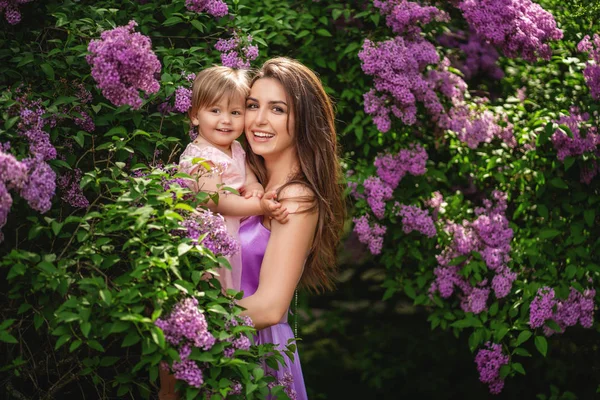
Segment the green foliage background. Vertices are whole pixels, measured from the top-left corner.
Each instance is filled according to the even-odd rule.
[[[392,35],[370,2],[298,1],[229,1],[230,15],[221,19],[185,11],[184,1],[141,2],[38,1],[22,6],[23,22],[14,27],[4,23],[0,38],[1,142],[9,141],[22,157],[28,150],[16,132],[17,120],[8,111],[15,101],[11,89],[22,83],[30,88],[32,99],[41,99],[48,111],[65,119],[50,131],[52,142],[66,159],[50,162],[58,175],[76,167],[85,171],[82,186],[92,205],[86,210],[73,210],[56,196],[52,209],[42,216],[31,210],[23,200],[15,199],[2,245],[0,351],[4,367],[1,377],[6,397],[55,398],[68,397],[154,397],[159,360],[176,358],[152,322],[177,299],[188,293],[203,294],[200,301],[217,333],[223,331],[224,319],[239,311],[227,308],[230,302],[200,278],[202,271],[214,267],[216,259],[199,247],[192,247],[184,240],[175,241],[170,233],[191,205],[183,202],[184,188],[165,193],[161,185],[166,173],[153,169],[149,177],[131,179],[131,170],[157,164],[155,150],[161,150],[165,164],[176,160],[187,139],[188,124],[182,114],[161,115],[156,109],[183,83],[182,71],[195,72],[220,60],[213,44],[235,31],[252,35],[261,52],[254,65],[279,54],[294,57],[317,71],[336,104],[339,136],[347,169],[355,170],[354,180],[374,174],[373,157],[384,151],[396,152],[416,140],[427,148],[430,160],[425,176],[404,178],[393,199],[409,205],[424,201],[438,189],[448,202],[445,218],[459,221],[496,188],[509,193],[508,217],[514,232],[511,269],[520,273],[510,295],[479,315],[465,315],[455,302],[426,296],[436,264],[436,245],[446,243],[443,235],[433,239],[402,232],[400,223],[389,213],[384,222],[389,227],[382,255],[369,257],[350,233],[342,249],[340,285],[337,292],[318,297],[301,294],[300,353],[310,398],[393,398],[431,395],[441,399],[487,397],[487,388],[478,381],[472,354],[488,340],[503,343],[510,358],[506,388],[499,398],[523,397],[549,399],[594,398],[598,383],[597,322],[591,330],[574,327],[547,340],[527,325],[529,305],[539,287],[549,285],[565,298],[569,287],[592,280],[596,289],[600,270],[599,179],[587,186],[578,182],[583,159],[558,160],[548,137],[559,127],[552,123],[573,104],[593,114],[592,123],[598,126],[598,104],[591,99],[581,72],[587,59],[575,49],[583,35],[599,32],[597,7],[580,2],[538,1],[554,14],[566,37],[553,45],[553,59],[532,64],[516,59],[499,59],[506,76],[499,82],[482,79],[469,83],[470,90],[492,98],[490,108],[504,111],[513,123],[518,144],[537,142],[535,152],[513,151],[495,142],[470,150],[453,135],[424,125],[407,127],[396,121],[390,133],[380,133],[363,111],[362,96],[373,83],[362,71],[357,55],[365,38],[380,40]],[[85,56],[88,43],[103,31],[135,19],[139,31],[149,36],[162,65],[160,92],[147,98],[141,110],[111,106],[95,88]],[[233,378],[242,379],[249,397],[264,394],[266,382],[256,368],[257,356],[267,350],[255,349],[227,364],[217,347],[201,360],[210,364],[209,386],[224,396]],[[95,95],[91,107],[85,109],[93,118],[97,129],[90,135],[73,124],[78,104],[72,88],[81,81]],[[452,12],[452,22],[427,28],[426,38],[467,26],[450,4],[438,5]],[[368,206],[359,200],[351,206],[354,216],[366,212]],[[525,86],[528,100],[520,104],[514,93]],[[451,54],[451,49],[438,48],[440,54]],[[464,194],[474,185],[475,193]]]

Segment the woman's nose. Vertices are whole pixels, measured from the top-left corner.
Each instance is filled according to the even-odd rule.
[[[256,118],[256,123],[259,125],[265,125],[268,121],[268,117],[267,110],[263,108],[262,108],[258,110]]]

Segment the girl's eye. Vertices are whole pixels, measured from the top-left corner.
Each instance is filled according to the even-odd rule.
[[[220,109],[215,108],[211,109],[211,112],[215,113],[219,113],[221,111],[219,110]]]
[[[243,114],[239,111],[233,111],[232,114],[235,115],[241,115]]]

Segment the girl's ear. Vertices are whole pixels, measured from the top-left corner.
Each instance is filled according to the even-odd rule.
[[[192,116],[191,121],[194,126],[198,126],[199,125],[199,121],[197,117],[193,117]]]

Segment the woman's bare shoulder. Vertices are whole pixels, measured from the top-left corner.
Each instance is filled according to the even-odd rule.
[[[300,212],[312,211],[315,210],[316,202],[316,197],[315,193],[308,185],[301,183],[292,183],[282,188],[277,197],[278,201],[282,203],[288,210],[290,214]]]

